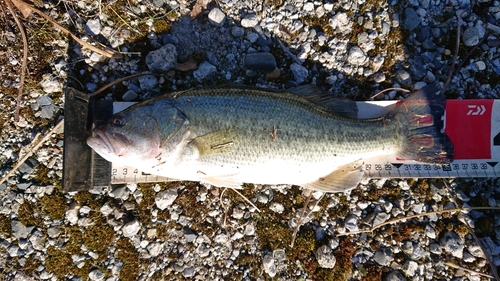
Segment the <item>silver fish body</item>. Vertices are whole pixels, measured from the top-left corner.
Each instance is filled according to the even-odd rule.
[[[91,137],[86,141],[94,150],[108,160],[137,168],[147,172],[181,180],[204,181],[217,186],[238,187],[243,183],[270,184],[294,184],[313,189],[333,192],[347,190],[356,186],[363,177],[362,162],[366,159],[388,154],[428,162],[444,162],[451,159],[451,152],[434,121],[420,124],[419,122],[434,116],[427,97],[422,94],[398,105],[387,115],[377,119],[363,120],[346,117],[315,101],[294,94],[252,89],[228,88],[212,89],[195,89],[147,101],[116,114],[110,122],[95,129],[97,137]]]

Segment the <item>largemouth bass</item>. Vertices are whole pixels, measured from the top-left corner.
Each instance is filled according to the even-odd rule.
[[[389,154],[401,158],[433,163],[445,163],[452,159],[452,147],[443,132],[444,96],[433,89],[415,93],[409,98],[393,107],[388,114],[379,118],[363,120],[350,117],[351,110],[341,102],[337,103],[330,98],[308,95],[302,96],[290,93],[268,91],[260,89],[217,88],[213,89],[195,89],[155,98],[135,105],[113,116],[109,122],[94,129],[96,136],[87,138],[87,144],[107,160],[136,168],[146,172],[180,180],[203,181],[216,186],[238,188],[244,183],[267,184],[292,184],[311,189],[332,192],[344,191],[356,187],[363,177],[363,159]]]

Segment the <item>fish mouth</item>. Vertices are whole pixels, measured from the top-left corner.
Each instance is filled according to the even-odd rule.
[[[87,140],[87,144],[93,148],[98,149],[110,155],[121,156],[121,150],[129,143],[126,137],[119,133],[112,133],[112,135],[108,135],[103,129],[96,128],[92,131],[98,136],[94,137],[89,137]]]

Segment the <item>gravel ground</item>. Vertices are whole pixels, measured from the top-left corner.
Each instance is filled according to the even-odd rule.
[[[357,189],[345,194],[313,193],[308,214],[291,248],[293,233],[309,193],[295,186],[262,186],[246,185],[242,192],[252,204],[233,191],[191,182],[128,185],[122,187],[67,193],[61,188],[63,131],[56,131],[15,174],[0,186],[0,280],[485,280],[500,263],[500,213],[495,209],[500,203],[500,185],[498,179],[425,180],[419,179],[365,180]],[[183,0],[123,1],[81,1],[44,1],[36,4],[40,10],[68,28],[79,38],[101,48],[108,47],[120,55],[110,59],[82,47],[52,27],[51,23],[35,15],[23,20],[29,43],[28,75],[22,100],[20,121],[15,122],[13,113],[20,80],[22,57],[22,37],[5,2],[0,2],[1,118],[0,173],[5,174],[26,154],[37,133],[46,134],[64,115],[64,87],[72,87],[89,94],[115,80],[131,74],[151,71],[156,74],[129,79],[108,89],[99,97],[121,101],[141,101],[161,93],[197,87],[237,84],[279,89],[313,83],[337,96],[365,101],[381,90],[396,86],[414,90],[434,81],[444,87],[452,64],[457,38],[457,26],[461,29],[458,56],[446,94],[448,98],[500,98],[500,80],[500,1],[466,0],[318,1],[296,0],[242,1],[232,0],[187,2]],[[406,97],[403,92],[389,91],[376,99],[397,99]],[[438,212],[459,207],[485,207],[489,209],[457,212]],[[374,230],[363,232],[371,227],[394,219],[398,220]]]

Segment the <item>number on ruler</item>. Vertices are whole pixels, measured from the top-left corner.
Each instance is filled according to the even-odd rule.
[[[390,164],[385,164],[384,169],[390,171],[392,170],[392,165]]]
[[[128,169],[127,168],[123,168],[122,173],[123,171],[123,175],[127,175],[128,171]]]
[[[371,170],[371,164],[366,164],[365,167],[366,170]]]
[[[427,171],[431,170],[431,165],[427,164],[424,164],[423,168],[424,166],[424,170],[428,170]]]
[[[471,169],[476,170],[478,169],[478,164],[476,163],[471,163]]]
[[[451,165],[449,164],[443,164],[443,171],[451,171],[452,169],[451,170]]]
[[[117,169],[112,169],[112,175],[115,176],[117,175]]]
[[[487,163],[481,163],[480,165],[481,169],[487,169]]]

